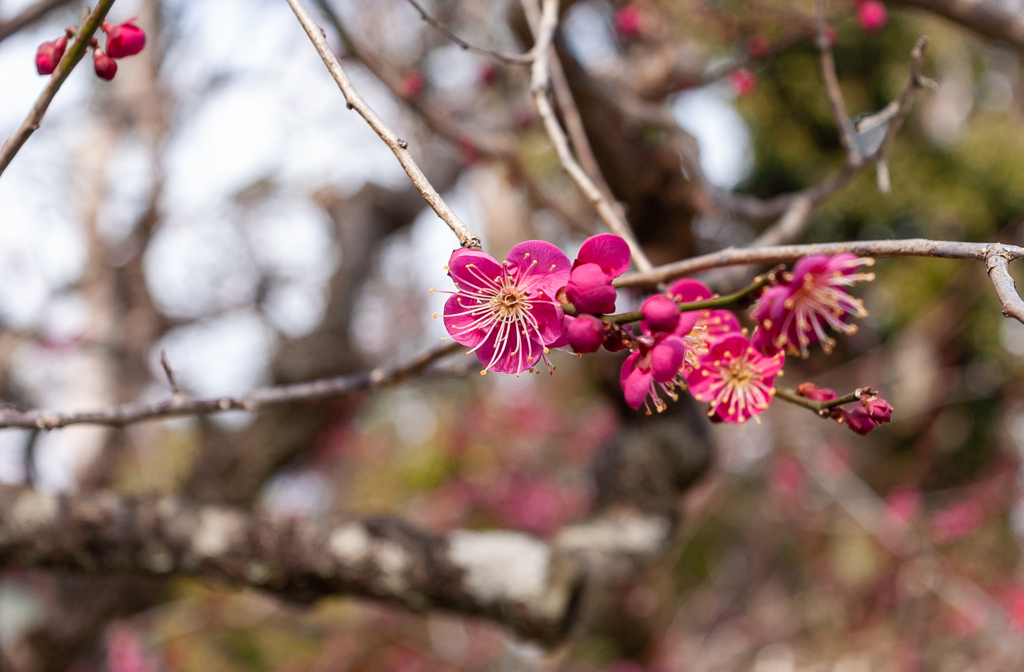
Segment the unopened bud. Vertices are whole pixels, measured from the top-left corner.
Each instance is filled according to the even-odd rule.
[[[117,71],[117,62],[101,49],[97,48],[94,51],[94,68],[97,75],[102,79],[109,81],[113,79]]]
[[[48,75],[54,72],[64,53],[67,43],[67,39],[65,35],[53,41],[43,43],[38,47],[35,61],[37,72],[41,75]]]
[[[656,332],[672,332],[678,324],[680,311],[678,305],[671,299],[664,295],[654,295],[645,300],[641,308],[644,322],[649,329]]]
[[[588,315],[584,315],[570,321],[567,326],[567,334],[568,342],[575,352],[583,354],[596,352],[607,339],[604,323],[598,319]]]
[[[134,24],[135,17],[121,24],[115,25],[105,22],[101,28],[107,35],[106,52],[110,57],[117,59],[135,55],[142,51],[146,42],[146,36],[143,30]]]
[[[858,5],[857,10],[858,22],[861,28],[866,32],[870,33],[877,32],[884,28],[888,21],[888,13],[886,8],[883,3],[876,0],[864,0]]]

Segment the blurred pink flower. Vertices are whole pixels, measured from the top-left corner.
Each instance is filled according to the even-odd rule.
[[[741,334],[734,333],[715,340],[711,343],[708,352],[699,356],[698,365],[686,378],[692,395],[701,402],[711,403],[709,414],[729,423],[740,424],[759,414],[768,408],[775,393],[774,378],[783,366],[785,358],[782,352],[768,358],[753,348],[748,339]]]
[[[569,274],[569,260],[555,245],[542,241],[526,241],[515,246],[502,265],[484,252],[461,248],[452,253],[448,269],[458,291],[449,298],[444,309],[444,322],[448,331],[456,341],[471,348],[485,367],[484,372],[489,370],[517,374],[532,368],[542,358],[546,359],[547,346],[561,339],[563,330],[563,312],[555,297],[558,290],[564,286]]]
[[[629,39],[635,39],[639,37],[642,31],[643,13],[640,8],[632,5],[627,5],[616,12],[615,17],[615,27],[620,36]]]
[[[155,665],[146,655],[145,647],[138,632],[130,627],[118,626],[113,629],[108,638],[107,645],[107,672],[150,672],[155,669]]]
[[[831,256],[813,255],[799,259],[788,282],[770,288],[763,294],[751,315],[759,324],[752,339],[755,347],[767,355],[773,355],[781,349],[806,357],[809,353],[808,346],[819,341],[824,351],[828,354],[836,342],[824,332],[825,325],[848,335],[856,333],[857,327],[843,322],[847,316],[862,317],[867,314],[861,301],[849,295],[847,288],[858,282],[874,280],[874,273],[857,273],[860,266],[874,264],[871,258],[859,258],[852,254],[845,253]]]
[[[870,33],[877,32],[884,28],[888,21],[888,13],[885,5],[877,0],[864,0],[859,3],[857,10],[858,23],[864,31]]]
[[[935,514],[931,521],[931,538],[933,542],[940,543],[951,542],[972,535],[978,531],[984,521],[984,513],[980,504],[973,500],[967,500],[942,510]]]
[[[746,69],[738,69],[729,76],[729,83],[738,95],[742,96],[752,94],[757,88],[758,84],[757,75]]]
[[[775,459],[772,469],[770,480],[772,490],[779,494],[789,497],[793,497],[799,494],[802,488],[804,476],[804,469],[798,460],[787,457]]]
[[[917,519],[921,506],[921,495],[919,491],[907,488],[895,488],[886,498],[886,502],[890,515],[903,522],[909,524],[913,523]]]
[[[751,57],[760,59],[765,58],[771,54],[771,43],[764,35],[752,35],[747,42],[747,50]]]

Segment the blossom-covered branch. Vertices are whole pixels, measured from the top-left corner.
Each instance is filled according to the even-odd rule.
[[[371,127],[393,152],[414,185],[433,210],[452,230],[464,248],[481,249],[481,241],[452,210],[429,181],[408,150],[408,143],[397,136],[359,95],[327,42],[324,32],[315,21],[301,0],[287,0],[317,51],[341,90],[350,109],[354,109]]]
[[[779,246],[748,249],[732,248],[660,266],[645,273],[634,273],[622,276],[614,281],[615,287],[647,287],[714,268],[736,266],[789,263],[809,255],[831,255],[846,253],[867,257],[918,257],[981,261],[988,265],[989,273],[1003,306],[1004,314],[1024,322],[1024,302],[1016,292],[1014,283],[1008,272],[1008,262],[1024,258],[1024,248],[998,243],[979,243],[914,239],[903,239]]]
[[[77,424],[105,425],[119,427],[149,420],[196,415],[205,415],[234,410],[253,412],[265,406],[300,401],[319,401],[396,384],[425,372],[432,363],[462,349],[457,343],[449,343],[427,351],[405,365],[385,368],[379,367],[371,371],[302,383],[258,388],[245,395],[210,398],[195,398],[179,393],[164,401],[152,403],[133,403],[89,411],[18,410],[9,408],[0,410],[0,428],[54,429]]]
[[[49,106],[58,91],[71,72],[84,57],[96,31],[100,29],[115,0],[100,0],[95,8],[83,21],[71,43],[67,48],[47,84],[26,118],[0,149],[0,176],[34,131],[38,129]]]
[[[297,522],[226,507],[200,505],[177,497],[123,497],[109,491],[56,497],[23,487],[0,486],[0,565],[12,563],[93,573],[132,573],[156,576],[197,576],[260,589],[288,599],[306,602],[326,596],[351,595],[392,603],[417,612],[436,609],[489,618],[527,638],[551,645],[566,636],[579,614],[581,592],[589,585],[631,575],[636,566],[657,557],[668,538],[671,524],[665,518],[621,511],[562,529],[549,543],[522,533],[502,531],[457,531],[442,535],[426,533],[395,517]]]

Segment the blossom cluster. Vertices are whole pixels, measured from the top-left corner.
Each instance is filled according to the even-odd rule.
[[[106,35],[106,49],[101,48],[94,37],[89,46],[93,48],[95,74],[105,80],[112,80],[117,72],[117,59],[135,55],[143,50],[146,40],[145,32],[134,23],[136,19],[132,18],[121,24],[102,23],[101,29]],[[57,69],[67,47],[68,39],[76,36],[78,30],[69,26],[65,35],[55,40],[42,43],[37,49],[35,62],[37,71],[40,75],[50,75]]]
[[[638,312],[615,315],[618,293],[613,282],[630,268],[630,251],[622,237],[603,233],[585,240],[573,262],[557,247],[544,241],[528,241],[515,246],[503,263],[480,250],[456,249],[446,268],[456,287],[444,307],[444,323],[451,336],[478,356],[484,372],[493,371],[514,374],[533,372],[542,360],[552,373],[551,349],[569,349],[579,355],[594,353],[603,348],[611,352],[630,351],[621,367],[620,382],[626,403],[633,408],[660,412],[666,408],[664,397],[676,400],[683,389],[708,406],[712,421],[741,424],[765,412],[776,395],[775,381],[788,355],[808,356],[810,346],[818,343],[827,354],[836,345],[828,330],[851,335],[857,328],[847,320],[866,315],[862,302],[847,292],[857,282],[873,280],[874,274],[859,272],[874,261],[849,254],[807,256],[797,261],[792,272],[773,272],[738,297],[757,300],[749,316],[755,324],[751,333],[738,317],[702,281],[686,278],[673,282],[665,291],[646,297]],[[890,418],[892,406],[865,387],[856,398],[841,398],[833,391],[806,383],[786,398],[806,399],[809,407],[863,435]],[[862,407],[847,411],[841,404],[859,401]]]

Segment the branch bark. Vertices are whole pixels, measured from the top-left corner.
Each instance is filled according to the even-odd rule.
[[[348,107],[355,110],[371,127],[392,151],[423,198],[456,235],[463,247],[481,249],[481,241],[454,212],[431,184],[408,150],[408,143],[397,136],[359,95],[327,42],[324,32],[314,20],[301,0],[288,0],[289,4],[345,97]]]
[[[669,536],[669,520],[621,510],[563,530],[549,543],[515,531],[459,531],[443,535],[429,534],[391,516],[354,520],[297,521],[250,514],[236,508],[200,505],[175,497],[122,497],[109,491],[56,497],[23,487],[0,486],[0,563],[97,573],[127,573],[156,576],[182,575],[197,576],[268,591],[288,600],[309,601],[325,596],[352,595],[397,604],[415,612],[440,609],[489,618],[530,639],[550,645],[562,639],[574,623],[585,583],[626,569],[654,558]]]
[[[19,31],[42,20],[54,10],[72,4],[73,0],[40,0],[27,7],[18,14],[5,21],[0,23],[0,42]]]
[[[424,353],[410,363],[401,366],[386,368],[379,367],[367,372],[294,384],[259,388],[244,396],[211,398],[191,398],[178,393],[167,400],[150,404],[133,403],[91,411],[75,411],[65,412],[41,410],[18,411],[11,409],[0,410],[0,428],[54,429],[77,424],[88,424],[120,427],[148,420],[195,415],[204,415],[232,410],[255,411],[265,406],[295,402],[324,400],[394,384],[422,373],[434,362],[461,349],[457,343],[449,343]]]

